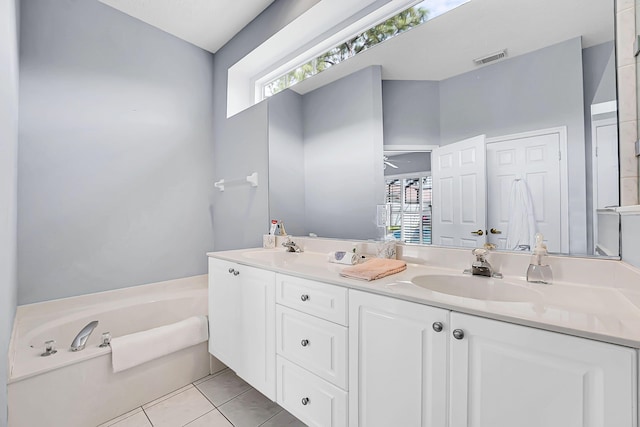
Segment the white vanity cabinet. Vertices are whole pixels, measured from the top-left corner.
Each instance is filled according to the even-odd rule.
[[[449,330],[449,311],[405,301],[358,291],[349,290],[349,427],[425,426],[444,427],[447,423],[447,378]]]
[[[321,427],[338,427],[347,425],[348,403],[347,392],[348,378],[347,374],[348,364],[347,289],[335,286],[277,273],[276,281],[277,402],[307,425]]]
[[[608,426],[636,427],[637,393],[636,351],[629,348],[439,309],[386,297],[350,290],[349,294],[350,324],[350,426],[370,427],[396,425],[442,427],[559,427]]]
[[[251,267],[209,257],[209,327],[210,331],[209,352],[233,370],[242,378],[270,399],[276,400],[275,319],[275,272]]]
[[[453,312],[451,316],[450,365],[450,427],[480,426],[493,427],[533,427],[636,426],[637,394],[636,350],[625,347]]]

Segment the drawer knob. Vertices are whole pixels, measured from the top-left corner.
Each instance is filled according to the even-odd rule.
[[[309,344],[309,340],[305,339],[304,338],[301,342],[301,344],[303,347],[307,347]]]
[[[307,301],[309,299],[309,295],[305,294],[301,295],[301,300],[303,301]]]
[[[232,274],[235,272],[235,269],[231,268],[230,267],[228,271],[231,275]]]
[[[443,329],[443,324],[440,322],[434,322],[432,326],[433,330],[436,332],[441,332]]]
[[[306,397],[301,400],[302,405],[308,405],[310,403],[310,399]]]
[[[458,340],[462,340],[464,337],[464,331],[460,329],[455,329],[453,332],[453,334],[454,338]]]
[[[235,270],[234,272],[233,270],[233,275],[236,276],[237,276],[241,273],[239,271]]]

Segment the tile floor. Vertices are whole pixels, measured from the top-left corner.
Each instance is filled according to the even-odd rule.
[[[101,425],[99,427],[242,427],[304,427],[305,425],[279,406],[254,389],[230,370],[225,370],[201,379],[191,384],[133,410]]]

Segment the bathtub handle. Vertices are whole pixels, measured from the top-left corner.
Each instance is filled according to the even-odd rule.
[[[56,341],[54,340],[49,340],[44,343],[44,352],[40,355],[44,357],[52,355],[57,353],[57,351],[55,347]]]

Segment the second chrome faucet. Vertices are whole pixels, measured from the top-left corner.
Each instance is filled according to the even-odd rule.
[[[487,260],[487,255],[489,254],[489,250],[481,248],[472,249],[472,253],[475,257],[475,262],[474,260],[470,269],[465,269],[464,272],[466,274],[489,277],[496,278],[502,278],[503,276],[501,273],[495,272],[492,266]]]

